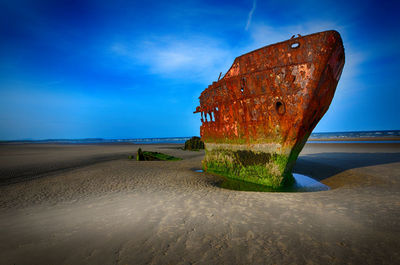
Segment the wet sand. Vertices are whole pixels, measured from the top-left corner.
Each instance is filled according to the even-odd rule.
[[[217,187],[218,177],[192,171],[201,167],[202,152],[190,152],[177,149],[178,145],[151,145],[141,146],[143,150],[157,151],[183,158],[183,161],[135,161],[127,159],[127,154],[134,154],[139,146],[125,144],[113,145],[0,145],[0,264],[400,264],[400,144],[321,144],[311,143],[306,145],[297,162],[295,172],[313,177],[332,188],[328,191],[304,193],[266,193],[225,190]]]

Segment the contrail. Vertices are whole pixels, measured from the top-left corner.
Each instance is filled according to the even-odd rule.
[[[256,0],[253,0],[253,4],[252,8],[249,13],[248,16],[248,18],[245,29],[247,31],[251,23],[253,13],[254,13],[256,6]]]

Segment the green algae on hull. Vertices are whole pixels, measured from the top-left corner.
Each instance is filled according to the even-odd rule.
[[[232,179],[248,182],[260,185],[271,187],[275,189],[290,185],[295,181],[291,173],[291,167],[289,170],[287,166],[289,160],[289,156],[276,153],[262,152],[257,152],[250,150],[240,150],[218,149],[206,150],[206,154],[202,163],[205,171],[226,177]]]

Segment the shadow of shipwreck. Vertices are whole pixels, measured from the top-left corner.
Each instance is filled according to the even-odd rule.
[[[386,164],[400,162],[400,153],[357,153],[335,152],[330,153],[320,153],[304,155],[299,157],[294,168],[293,172],[305,175],[320,181],[340,173],[346,170],[363,167]]]

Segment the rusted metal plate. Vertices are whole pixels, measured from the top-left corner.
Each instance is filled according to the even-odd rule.
[[[344,50],[341,38],[337,31],[327,31],[306,36],[298,36],[286,41],[264,47],[238,57],[234,61],[231,67],[221,80],[213,83],[200,94],[200,106],[196,108],[195,113],[201,113],[202,124],[200,130],[201,136],[206,145],[206,155],[203,165],[207,171],[207,161],[216,162],[214,157],[226,150],[248,150],[257,154],[266,153],[286,156],[288,160],[282,174],[288,176],[298,155],[311,132],[328,109],[331,102],[344,65]],[[241,163],[240,159],[234,159],[235,163]],[[213,155],[211,150],[219,150]],[[240,179],[247,180],[241,175]],[[230,173],[230,177],[237,178]]]

